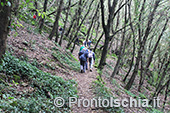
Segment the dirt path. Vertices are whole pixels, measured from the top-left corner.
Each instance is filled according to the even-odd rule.
[[[72,79],[76,80],[78,85],[77,88],[78,86],[78,93],[79,99],[86,99],[90,100],[94,98],[95,96],[93,92],[92,86],[92,82],[96,80],[96,77],[98,74],[95,68],[94,67],[92,72],[91,73],[88,69],[86,72],[87,73],[83,73],[77,72],[75,73]],[[72,112],[75,113],[102,113],[104,112],[100,112],[98,109],[97,112],[94,108],[93,110],[94,107],[83,107],[83,105],[80,106],[82,107],[78,107],[78,106],[76,103],[72,108]],[[73,54],[76,59],[77,57],[77,53],[78,55],[79,49],[81,47],[77,46],[76,46],[74,51]]]
[[[76,73],[76,76],[75,74],[74,79],[77,81],[78,85],[78,93],[79,99],[87,99],[89,100],[95,97],[95,95],[93,93],[91,86],[92,83],[95,79],[97,74],[95,70],[93,70],[93,72],[86,71],[86,73]],[[72,109],[73,113],[92,113],[92,108],[90,107],[86,107],[88,108],[83,107],[83,105],[80,106],[82,107],[78,107],[78,106],[79,105],[75,104]]]

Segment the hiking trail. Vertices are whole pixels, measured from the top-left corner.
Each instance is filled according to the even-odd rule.
[[[78,91],[78,97],[79,95],[78,99],[86,99],[90,100],[94,98],[95,98],[95,96],[93,92],[92,86],[92,82],[96,80],[96,77],[98,74],[96,70],[93,65],[93,69],[91,73],[89,69],[85,72],[86,73],[74,72],[74,76],[73,74],[72,79],[73,79],[77,82],[78,86],[77,85]],[[72,110],[73,113],[104,113],[104,111],[100,110],[96,110],[92,104],[92,107],[83,107],[82,102],[81,100],[81,105],[79,108],[77,104],[73,105]],[[76,46],[73,52],[74,57],[78,59],[78,55],[80,47],[76,45]],[[89,68],[89,64],[88,63],[88,68]]]

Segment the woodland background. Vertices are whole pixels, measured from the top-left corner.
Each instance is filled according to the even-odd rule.
[[[164,112],[170,112],[170,30],[169,21],[170,15],[169,11],[170,7],[170,0],[77,0],[1,0],[0,11],[0,57],[1,61],[0,70],[0,111],[3,112],[57,112],[132,112],[151,112],[155,113]],[[56,108],[53,103],[53,98],[61,96],[68,101],[68,97],[72,96],[79,97],[88,97],[86,98],[98,97],[109,98],[107,97],[121,98],[130,97],[147,99],[151,100],[155,97],[160,97],[161,101],[161,108],[76,108],[78,107],[69,108],[66,103],[63,108]],[[92,42],[92,48],[96,55],[95,69],[92,73],[80,74],[79,64],[77,56],[80,47],[74,42],[78,36],[81,42],[90,39]],[[62,34],[59,34],[58,29],[59,25],[64,29]],[[36,21],[32,16],[37,15]],[[150,100],[150,105],[153,103]]]

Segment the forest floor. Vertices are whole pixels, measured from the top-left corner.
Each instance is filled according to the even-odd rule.
[[[51,67],[54,67],[54,69],[42,67],[37,67],[40,69],[51,74],[60,76],[66,80],[69,79],[77,80],[76,81],[78,85],[78,93],[79,99],[89,99],[89,100],[95,97],[95,95],[93,92],[92,86],[92,82],[96,80],[96,76],[98,76],[97,70],[94,68],[92,73],[88,69],[86,73],[84,73],[76,72],[76,71],[60,67],[61,66],[55,65],[58,63],[54,60],[49,60],[54,58],[52,55],[52,49],[57,46],[51,41],[47,39],[48,35],[48,34],[41,35],[37,33],[31,32],[26,28],[27,24],[23,23],[25,27],[23,28],[18,28],[17,30],[18,34],[15,38],[15,31],[11,31],[7,41],[8,45],[8,50],[12,51],[12,54],[20,58],[23,57],[29,59],[28,61],[31,62],[35,60],[40,64],[45,65],[49,65],[49,62]],[[127,92],[123,91],[123,88],[125,84],[121,82],[121,81],[123,77],[121,76],[116,75],[114,80],[116,81],[114,83],[110,83],[110,80],[108,76],[105,76],[110,73],[111,73],[112,69],[107,72],[106,66],[103,71],[108,73],[103,75],[102,76],[102,77],[106,84],[106,87],[110,88],[114,97],[117,97],[121,99],[125,98],[129,98],[131,96]],[[101,110],[88,107],[87,108],[83,107],[84,106],[79,107],[75,104],[72,108],[72,112],[75,113],[103,113],[105,112]],[[142,113],[147,112],[145,108],[124,108],[125,113],[131,113],[133,112],[138,113]],[[138,80],[136,80],[134,85],[131,91],[133,94],[138,95],[137,88]],[[74,52],[73,51],[73,56],[78,59],[77,56],[80,47],[76,45]],[[145,96],[149,95],[151,91],[147,89],[142,89],[147,91],[144,92]],[[170,107],[168,105],[165,107],[166,111],[170,111]],[[65,47],[67,43],[68,42],[64,41],[62,47]],[[61,50],[60,51],[64,52],[66,51],[62,48],[57,48]],[[113,68],[115,64],[115,63],[110,64]],[[124,74],[123,70],[120,74]],[[111,59],[106,62],[111,62]],[[145,83],[146,86],[147,84],[150,88],[149,84]],[[161,98],[163,99],[163,95]],[[31,28],[34,29],[34,27]]]
[[[49,60],[52,59],[54,59],[52,55],[52,50],[55,46],[56,47],[61,51],[66,52],[62,49],[64,48],[59,48],[51,41],[47,39],[48,35],[49,34],[44,34],[44,36],[37,34],[33,32],[27,31],[29,30],[25,27],[28,26],[30,26],[30,25],[23,23],[25,26],[24,28],[19,28],[17,29],[18,33],[16,37],[13,35],[15,35],[15,31],[11,31],[7,41],[8,45],[8,50],[12,52],[13,55],[19,58],[26,59],[28,59],[28,62],[33,62],[34,60],[43,65],[48,65],[49,62],[55,69],[52,69],[46,68],[43,66],[37,67],[40,69],[44,71],[45,72],[51,73],[51,74],[59,76],[65,79],[65,80],[72,79],[76,81],[77,82],[77,86],[79,99],[87,99],[89,100],[95,97],[94,93],[93,95],[92,85],[91,85],[94,80],[96,80],[96,76],[98,75],[96,69],[93,70],[93,72],[91,72],[88,70],[84,73],[77,72],[75,71],[57,66],[57,62]],[[96,110],[92,108],[88,107],[83,107],[82,104],[80,108],[76,104],[71,108],[73,113],[104,113],[104,111],[100,110],[101,109]],[[76,46],[75,50],[74,51],[73,56],[78,59],[77,54],[78,56],[79,46]],[[63,41],[63,42],[62,46],[65,47],[67,43],[67,41]],[[35,28],[31,26],[32,28],[33,29]]]

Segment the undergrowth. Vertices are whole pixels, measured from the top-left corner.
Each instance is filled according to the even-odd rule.
[[[99,75],[97,78],[97,80],[93,81],[93,85],[94,93],[96,96],[96,98],[101,98],[102,100],[106,99],[110,100],[110,98],[116,99],[115,98],[114,96],[113,98],[113,96],[110,89],[106,87],[105,88],[105,84],[102,79],[102,77],[101,79]],[[107,112],[116,113],[124,113],[123,109],[120,107],[109,107],[111,106],[107,107],[103,107],[103,106],[99,109],[101,109]]]
[[[76,58],[70,53],[66,51],[65,53],[61,52],[60,50],[55,47],[54,46],[52,56],[59,62],[61,63],[63,67],[68,68],[69,68],[75,71],[79,71],[80,65]]]
[[[60,77],[46,73],[40,70],[34,66],[28,63],[29,62],[22,61],[16,58],[9,53],[5,54],[3,62],[0,66],[0,112],[20,113],[18,112],[27,113],[29,112],[34,113],[38,113],[39,111],[51,113],[56,112],[66,112],[70,111],[70,109],[66,103],[64,107],[60,108],[55,107],[53,100],[57,97],[61,97],[65,99],[65,100],[67,104],[68,100],[68,97],[77,97],[77,90],[76,86],[77,84],[75,81],[71,80],[66,81]],[[28,86],[32,88],[34,90],[32,91],[21,90],[21,89],[26,87],[21,87],[23,81],[28,82]]]

